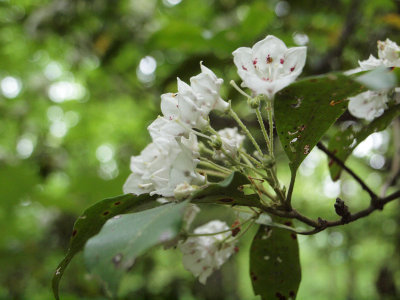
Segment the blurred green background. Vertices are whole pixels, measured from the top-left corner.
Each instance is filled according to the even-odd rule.
[[[400,43],[400,0],[267,1],[211,0],[91,0],[0,0],[0,299],[52,299],[50,280],[57,265],[65,253],[74,220],[88,206],[101,199],[122,193],[122,186],[129,173],[130,155],[137,155],[150,139],[145,127],[159,114],[160,94],[176,90],[176,77],[186,80],[199,72],[199,60],[225,79],[223,98],[233,100],[234,106],[251,126],[257,125],[243,99],[227,83],[232,79],[239,80],[230,53],[238,47],[248,46],[270,34],[278,36],[289,46],[308,45],[307,64],[302,76],[355,68],[358,60],[367,59],[370,53],[376,54],[376,41],[387,37]],[[399,203],[390,203],[385,210],[345,227],[331,229],[314,236],[300,238],[303,278],[297,299],[377,299],[400,292],[399,254],[400,250]],[[248,234],[240,247],[239,253],[210,278],[206,287],[199,284],[181,265],[178,251],[157,249],[139,259],[124,280],[119,293],[121,299],[259,299],[253,295],[248,274],[248,247],[253,232]],[[330,181],[325,156],[315,149],[300,168],[300,175],[295,190],[294,205],[313,217],[334,218],[333,203],[339,194],[353,210],[367,205],[367,197],[355,183],[345,176],[337,184]],[[393,133],[390,128],[383,132],[375,134],[358,147],[349,163],[377,192],[388,175],[393,154]],[[61,284],[62,299],[105,299],[105,293],[99,282],[85,271],[82,256],[78,256],[69,267]],[[278,144],[279,174],[286,185],[289,177],[286,159]],[[215,114],[213,120],[216,128],[234,125],[231,121]],[[200,217],[199,224],[217,216],[221,210],[210,209]],[[338,123],[352,120],[346,113]]]

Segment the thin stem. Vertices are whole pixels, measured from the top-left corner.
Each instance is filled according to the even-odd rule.
[[[239,93],[248,98],[251,98],[251,96],[244,92],[235,82],[236,81],[231,80],[230,83]]]
[[[203,144],[201,147],[202,147],[201,150],[202,151],[203,151],[208,154],[213,155],[214,155],[214,151],[212,151],[212,150],[208,148]]]
[[[244,151],[239,149],[239,151],[242,155],[246,157],[255,164],[259,167],[262,167],[261,163],[255,158]]]
[[[204,234],[189,233],[185,234],[189,237],[195,237],[206,236],[210,236],[222,234],[227,232],[231,232],[234,229],[244,225],[250,221],[255,219],[256,216],[254,214],[253,216],[243,222],[231,227],[231,228],[222,231],[211,233],[202,233]]]
[[[227,174],[225,173],[205,169],[197,168],[196,170],[197,172],[206,174],[212,176],[216,177],[225,178],[227,177]]]
[[[273,123],[273,113],[272,100],[270,99],[268,100],[267,101],[267,109],[266,107],[269,124],[269,130],[270,134],[269,134],[271,146],[270,147],[271,151],[270,153],[271,157],[274,157],[274,144]]]
[[[268,150],[271,156],[272,151],[271,146],[271,142],[269,137],[268,136],[264,123],[259,106],[257,109],[255,109],[256,114],[257,118],[258,121],[262,132],[266,143],[267,145]]]
[[[350,174],[361,186],[366,192],[370,195],[371,199],[377,199],[378,197],[366,184],[364,181],[349,168],[344,164],[344,162],[337,157],[331,152],[320,142],[318,142],[317,147],[325,153],[342,168]]]
[[[242,231],[235,237],[234,236],[234,240],[233,238],[232,241],[240,239],[254,224],[256,220],[255,218],[252,218],[252,222]]]
[[[296,177],[296,171],[295,171],[291,173],[291,177],[288,192],[286,198],[286,204],[290,209],[291,205],[291,200],[294,187],[294,185]]]
[[[199,164],[206,166],[215,170],[220,171],[223,173],[229,174],[233,172],[232,171],[211,161],[206,158],[202,157],[200,157],[200,161]]]
[[[230,108],[229,113],[229,114],[238,124],[241,128],[246,134],[250,140],[253,144],[257,151],[260,155],[262,158],[263,154],[262,151],[260,147],[250,132],[247,128],[243,123],[236,113],[234,112],[232,108]]]
[[[244,154],[239,151],[238,151],[240,154],[241,159],[250,167],[254,168],[254,167],[253,163],[249,160],[249,158],[244,155]]]

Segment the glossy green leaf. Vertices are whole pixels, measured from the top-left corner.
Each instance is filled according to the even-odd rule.
[[[217,203],[237,205],[256,206],[259,204],[259,196],[252,194],[247,196],[243,191],[243,187],[250,184],[248,177],[243,174],[239,172],[232,172],[229,176],[219,183],[215,183],[209,184],[203,189],[199,191],[192,195],[192,202],[201,203]]]
[[[340,117],[347,107],[347,98],[364,91],[363,87],[349,77],[341,74],[328,74],[328,75],[312,77],[301,80],[291,85],[280,92],[276,95],[274,104],[275,114],[275,119],[277,132],[285,152],[290,160],[290,167],[292,172],[296,171],[304,159],[334,122]]]
[[[263,300],[278,299],[295,299],[297,294],[301,279],[301,270],[299,256],[299,248],[296,234],[284,229],[260,226],[257,233],[253,239],[250,251],[250,275],[254,291],[256,295],[260,295]],[[285,225],[292,226],[289,220]]]
[[[388,127],[393,119],[400,114],[400,105],[396,105],[391,107],[387,110],[379,117],[373,120],[371,123],[364,125],[361,121],[357,123],[352,124],[342,131],[337,132],[330,140],[327,148],[338,157],[341,161],[345,162],[355,148],[365,139],[371,134],[375,132],[381,131]],[[333,180],[338,180],[342,169],[339,165],[330,159],[329,164],[330,173]]]
[[[84,251],[85,261],[90,271],[100,277],[107,285],[109,291],[114,295],[116,295],[121,277],[133,264],[136,258],[150,248],[160,243],[169,241],[178,235],[181,227],[183,211],[188,202],[184,202],[177,204],[171,203],[137,213],[128,214],[119,216],[108,221],[101,230],[99,234],[89,240],[86,245]]]
[[[92,237],[98,233],[107,220],[121,214],[136,210],[136,211],[144,209],[157,205],[156,200],[158,196],[149,196],[148,194],[137,196],[130,194],[128,194],[112,198],[105,199],[98,202],[84,211],[82,215],[77,220],[74,225],[69,247],[66,255],[57,268],[52,281],[53,292],[56,299],[59,299],[59,283],[65,270],[75,254],[82,250],[86,242]]]

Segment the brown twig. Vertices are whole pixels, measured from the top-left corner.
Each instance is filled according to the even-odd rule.
[[[344,162],[337,157],[331,152],[320,142],[317,142],[317,147],[325,153],[333,160],[343,169],[351,175],[361,186],[366,192],[370,195],[371,199],[377,199],[378,197],[366,184],[362,179],[349,168],[344,164]]]
[[[319,218],[317,221],[313,220],[293,209],[292,211],[286,212],[274,210],[270,208],[266,209],[264,207],[263,211],[283,217],[289,218],[296,219],[314,228],[308,231],[298,231],[294,229],[293,230],[295,233],[303,235],[311,235],[322,231],[330,227],[334,227],[344,225],[365,217],[369,215],[373,212],[377,210],[382,210],[386,204],[396,199],[400,198],[400,190],[384,198],[372,200],[368,207],[353,214],[351,214],[346,218],[342,218],[338,220],[330,221]]]

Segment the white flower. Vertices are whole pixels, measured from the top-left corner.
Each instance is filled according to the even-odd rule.
[[[228,232],[215,235],[207,236],[190,237],[184,242],[178,245],[183,254],[183,264],[185,268],[197,277],[199,277],[199,281],[204,285],[207,279],[213,272],[221,267],[235,251],[235,245],[233,241],[225,240],[232,235],[230,231]],[[206,234],[215,233],[230,229],[225,222],[215,220],[195,229],[194,234]]]
[[[394,42],[387,38],[386,41],[378,41],[378,57],[384,61],[386,66],[387,65],[391,67],[400,67],[400,47]]]
[[[176,120],[188,128],[196,128],[201,129],[208,125],[208,122],[206,118],[207,114],[197,105],[195,96],[191,90],[192,88],[178,78],[178,93],[169,93],[161,95],[161,110],[164,116],[169,120]]]
[[[368,60],[362,61],[358,61],[362,71],[363,70],[371,70],[381,66],[392,67],[400,67],[400,47],[394,42],[387,38],[386,41],[377,41],[378,53],[378,59],[371,54]]]
[[[386,91],[379,91],[381,92],[373,91],[368,91],[357,95],[357,96],[349,98],[349,103],[348,108],[351,114],[356,117],[365,119],[369,121],[373,120],[373,119],[382,115],[387,106],[388,99]]]
[[[371,55],[370,56],[367,60],[363,61],[359,61],[359,64],[361,69],[355,69],[360,71],[371,70],[383,65],[383,61],[374,57],[375,56]]]
[[[357,95],[357,96],[349,98],[349,104],[348,108],[350,113],[357,118],[363,118],[371,122],[375,118],[383,114],[384,111],[387,107],[387,103],[389,100],[387,96],[387,90],[382,90],[380,91],[368,91]],[[350,75],[361,71],[372,70],[382,66],[389,67],[400,67],[400,47],[394,42],[388,39],[385,41],[377,41],[378,51],[378,59],[372,55],[366,60],[358,62],[361,67],[345,72],[346,75]]]
[[[211,110],[225,111],[230,105],[222,99],[219,94],[223,79],[217,77],[214,72],[206,67],[200,61],[200,66],[202,72],[196,76],[190,78],[191,86],[192,90],[195,95],[196,99],[196,104],[208,115]]]
[[[189,133],[189,129],[183,126],[176,120],[170,120],[164,117],[159,116],[156,120],[151,123],[147,128],[153,140],[159,137],[174,137],[187,136]]]
[[[265,39],[258,42],[252,48],[244,47],[239,48],[233,52],[234,62],[238,69],[238,73],[243,81],[242,86],[250,88],[256,95],[265,95],[272,99],[274,94],[294,81],[300,74],[305,64],[306,56],[306,47],[294,47],[288,49],[282,41],[274,36],[268,35]]]
[[[234,158],[237,154],[238,149],[242,146],[245,136],[238,133],[238,129],[236,127],[234,128],[226,128],[219,131],[218,132],[222,142],[222,148],[229,154]],[[220,151],[216,151],[215,158],[218,159],[222,159],[226,156]]]
[[[181,183],[186,183],[201,184],[204,180],[202,176],[195,172],[195,169],[198,161],[194,156],[191,150],[183,145],[174,138],[170,137],[158,137],[142,151],[140,155],[131,158],[131,169],[132,173],[128,178],[123,187],[124,193],[132,193],[138,195],[146,193],[162,195],[166,197],[170,197],[174,196],[174,191],[177,185]],[[193,137],[185,142],[192,140],[193,144],[198,140]]]
[[[176,120],[185,127],[190,128],[196,128],[201,129],[208,125],[208,116],[211,110],[216,110],[225,111],[230,105],[222,99],[219,94],[221,85],[224,81],[217,77],[212,71],[201,64],[201,68],[202,72],[196,76],[190,78],[191,84],[190,86],[178,78],[178,93],[169,93],[161,95],[161,110],[164,116],[169,120]]]

